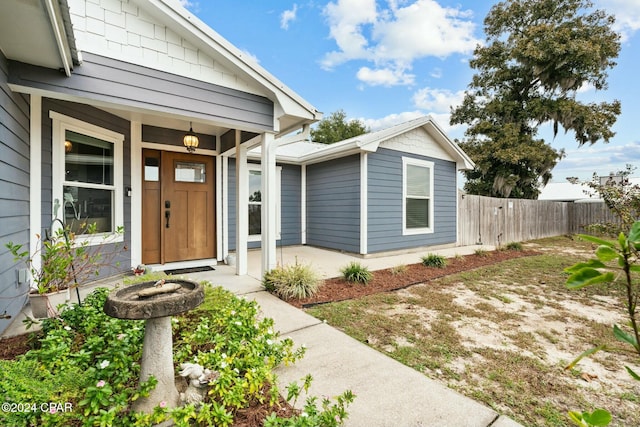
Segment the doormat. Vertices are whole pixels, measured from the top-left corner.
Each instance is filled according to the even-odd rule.
[[[201,267],[185,268],[181,269],[165,270],[165,273],[169,275],[180,275],[184,274],[201,272],[208,271],[213,271],[216,269],[210,266],[203,266]]]

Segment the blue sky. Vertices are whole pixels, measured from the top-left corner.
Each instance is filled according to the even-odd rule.
[[[326,115],[343,108],[349,118],[359,119],[375,130],[430,113],[452,138],[461,138],[465,132],[463,126],[449,127],[449,107],[460,102],[473,73],[468,65],[474,46],[484,40],[482,21],[495,1],[471,0],[311,0],[307,1],[269,0],[180,0],[193,13],[236,46],[256,59],[262,66]],[[599,143],[578,148],[572,134],[560,133],[554,140],[549,126],[541,128],[541,136],[557,149],[564,148],[568,156],[554,168],[554,181],[563,182],[568,175],[589,179],[594,171],[601,175],[624,168],[625,163],[640,165],[640,133],[637,125],[640,119],[640,0],[594,0],[595,6],[616,16],[616,30],[622,34],[622,46],[616,67],[609,72],[609,89],[598,92],[587,87],[578,96],[585,102],[621,100],[623,110],[614,128],[616,135],[609,144]]]

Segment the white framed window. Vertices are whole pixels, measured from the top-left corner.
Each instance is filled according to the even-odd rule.
[[[402,212],[403,220],[403,235],[409,235],[433,233],[434,229],[433,224],[434,220],[433,201],[434,197],[433,182],[434,166],[433,162],[418,159],[403,157],[403,207]]]
[[[249,181],[249,195],[248,206],[249,212],[248,216],[249,226],[249,232],[248,241],[253,242],[261,240],[261,217],[262,201],[261,186],[262,182],[261,173],[261,166],[257,164],[248,164]],[[277,239],[281,239],[281,176],[282,166],[276,166],[276,209]]]
[[[96,234],[86,235],[79,234],[75,240],[80,241],[87,240],[98,243],[103,241],[104,236],[114,232],[124,224],[123,211],[123,151],[124,135],[51,111],[50,116],[53,125],[52,144],[52,162],[54,217],[60,219],[75,232],[80,233],[87,228],[85,224],[96,224]],[[121,233],[114,241],[122,241],[123,237]]]

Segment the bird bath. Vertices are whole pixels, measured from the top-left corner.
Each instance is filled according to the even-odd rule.
[[[171,322],[171,316],[185,312],[199,306],[204,300],[204,291],[202,286],[195,281],[172,279],[165,282],[146,282],[125,287],[110,293],[104,306],[104,312],[111,317],[133,320],[146,320],[141,367],[140,382],[146,381],[153,375],[158,381],[157,385],[146,398],[139,398],[134,404],[134,410],[149,413],[153,412],[153,408],[163,402],[169,407],[177,407],[178,399],[178,393],[175,384]]]

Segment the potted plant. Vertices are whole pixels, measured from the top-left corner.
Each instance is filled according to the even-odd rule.
[[[88,239],[77,240],[75,234],[57,218],[54,223],[58,223],[62,226],[56,228],[51,236],[44,237],[37,234],[38,241],[33,251],[24,250],[24,245],[10,242],[5,245],[14,256],[14,260],[24,262],[31,273],[30,303],[34,317],[38,318],[56,316],[56,311],[50,299],[51,295],[64,291],[68,292],[91,277],[99,275],[102,268],[106,266],[120,249],[119,244],[111,245],[117,236],[123,234],[123,229],[119,228],[115,233],[107,234],[99,238],[98,244],[90,244],[95,242]],[[82,226],[82,235],[97,235],[95,223]],[[40,263],[33,262],[38,256]],[[66,299],[70,299],[69,293]]]

